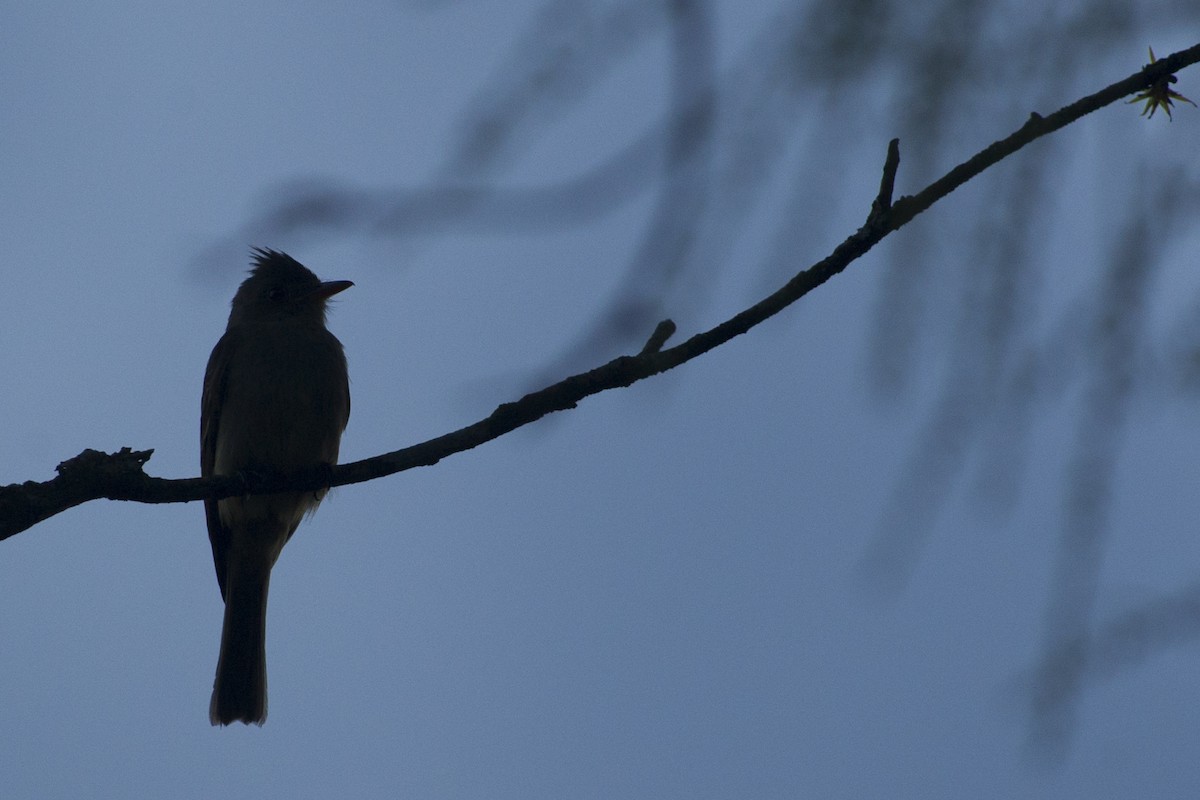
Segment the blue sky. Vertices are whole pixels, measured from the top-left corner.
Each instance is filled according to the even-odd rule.
[[[1198,781],[1194,631],[1085,683],[1062,757],[1049,767],[1027,751],[1053,746],[1030,736],[1029,673],[1044,652],[1065,511],[1063,465],[1075,453],[1086,378],[1037,403],[1024,465],[1011,472],[1012,502],[989,504],[989,458],[976,454],[955,467],[897,591],[881,591],[863,562],[888,525],[944,376],[954,371],[955,282],[927,286],[928,312],[907,395],[882,401],[872,356],[887,272],[920,240],[951,274],[978,253],[955,217],[997,214],[991,177],[963,191],[773,321],[670,374],[600,397],[437,466],[335,491],[292,540],[273,574],[268,632],[270,716],[263,729],[211,729],[207,713],[222,611],[200,505],[85,504],[2,543],[0,558],[3,790],[10,797],[963,797],[1177,796]],[[285,250],[326,279],[353,279],[329,317],[350,358],[353,404],[343,461],[399,448],[471,423],[547,378],[617,296],[662,188],[650,183],[607,212],[567,225],[457,224],[384,236],[367,225],[335,235],[269,230],[262,210],[320,185],[373,191],[482,178],[520,189],[580,175],[659,125],[669,94],[665,26],[634,38],[606,77],[531,115],[518,142],[482,168],[464,155],[462,132],[496,98],[534,23],[570,3],[314,4],[36,4],[5,8],[0,34],[4,147],[0,156],[0,236],[6,260],[0,483],[41,480],[80,449],[155,448],[148,472],[169,478],[198,475],[199,382],[254,244]],[[814,90],[756,198],[711,202],[745,215],[719,255],[657,298],[685,336],[716,323],[770,291],[787,272],[817,260],[861,222],[912,77],[900,72],[854,79],[854,102]],[[1117,447],[1092,622],[1188,592],[1196,579],[1196,397],[1166,389],[1138,350],[1137,385]],[[1162,174],[1177,174],[1188,199],[1195,165],[1165,159],[1195,151],[1197,115],[1185,106],[1170,125],[1114,106],[1059,134],[1038,264],[1046,264],[1038,306],[1017,308],[1046,338],[1089,290],[1123,207],[1156,199]],[[1191,44],[1166,22],[1115,34],[1087,71],[1030,99],[1001,79],[978,83],[969,109],[952,111],[928,161],[906,149],[897,191],[905,192],[1020,124],[1030,104],[1045,112],[1138,69],[1150,41],[1160,55]],[[1197,291],[1189,239],[1182,236],[1160,254],[1160,276],[1145,300],[1148,343],[1162,354]],[[781,4],[713,3],[715,71],[738,70]],[[608,341],[582,369],[633,348]],[[774,225],[805,195],[794,231]],[[1199,79],[1185,71],[1177,88],[1195,97]],[[700,239],[716,255],[715,221]],[[1021,154],[994,181],[1018,174]]]

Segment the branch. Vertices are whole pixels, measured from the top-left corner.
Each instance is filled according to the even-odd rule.
[[[675,329],[669,320],[661,322],[638,355],[621,357],[500,406],[482,421],[425,442],[364,460],[327,468],[314,468],[289,475],[251,474],[185,479],[153,478],[142,470],[153,451],[124,450],[112,455],[89,450],[57,466],[58,476],[48,482],[28,482],[0,487],[0,541],[71,507],[99,498],[151,503],[184,502],[241,495],[306,490],[364,482],[417,467],[433,465],[445,457],[472,449],[554,412],[573,408],[585,397],[635,383],[681,365],[739,336],[776,314],[839,273],[882,240],[967,181],[1033,141],[1055,131],[1100,108],[1166,80],[1173,73],[1200,60],[1200,43],[1152,63],[1130,76],[1044,117],[1034,112],[1020,129],[980,151],[916,194],[891,200],[899,159],[898,140],[890,142],[879,190],[864,224],[828,256],[797,274],[776,292],[711,329],[695,335],[673,348],[661,349]]]

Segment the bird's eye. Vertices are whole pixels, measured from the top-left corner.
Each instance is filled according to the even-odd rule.
[[[286,293],[283,287],[279,286],[274,286],[267,291],[267,298],[272,301],[277,302],[283,300]]]

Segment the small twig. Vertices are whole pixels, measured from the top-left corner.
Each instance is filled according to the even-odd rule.
[[[640,356],[659,352],[668,339],[676,332],[676,326],[674,322],[668,318],[658,323],[655,329],[639,353]]]
[[[900,163],[899,138],[893,138],[889,143],[882,174],[879,191],[872,205],[868,224],[876,220],[885,212],[891,209],[896,174]]]

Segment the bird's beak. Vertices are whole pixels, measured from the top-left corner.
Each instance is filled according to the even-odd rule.
[[[336,281],[329,281],[323,282],[313,289],[309,296],[315,300],[326,300],[334,295],[343,291],[353,286],[353,282],[346,280],[340,280]]]

